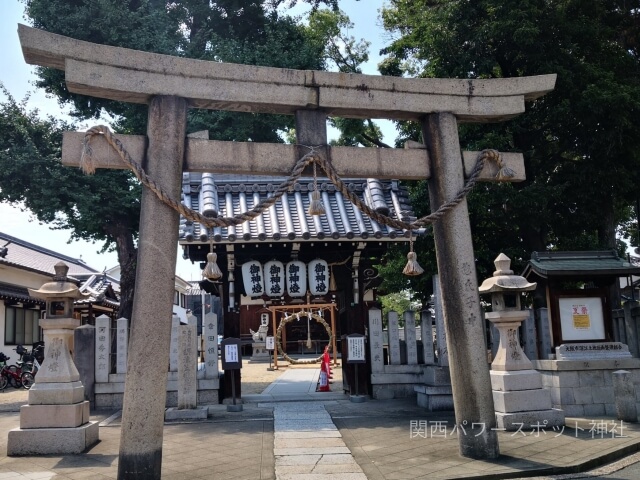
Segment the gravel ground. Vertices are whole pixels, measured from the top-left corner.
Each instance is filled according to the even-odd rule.
[[[320,369],[319,364],[309,365],[301,365],[289,366],[288,362],[278,361],[279,366],[279,370],[269,370],[269,362],[263,363],[255,363],[244,360],[242,370],[242,390],[243,394],[260,394],[275,380],[288,369],[295,368],[307,368]],[[20,410],[20,406],[26,404],[28,399],[28,391],[22,388],[18,389],[12,387],[8,387],[4,390],[0,391],[0,412],[16,412]],[[342,381],[342,371],[339,366],[333,369],[333,385],[341,385]]]
[[[301,365],[289,365],[287,361],[279,360],[278,363],[279,370],[269,370],[269,363],[259,363],[243,362],[242,371],[242,394],[260,394],[274,381],[283,373],[288,369],[298,369],[302,368],[311,369],[319,369],[321,364]],[[342,371],[339,365],[332,370],[333,376],[332,381],[334,385],[342,385]]]

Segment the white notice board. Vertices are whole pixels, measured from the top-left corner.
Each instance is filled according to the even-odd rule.
[[[363,363],[366,361],[365,354],[365,337],[362,335],[357,335],[347,335],[348,343],[348,363]]]

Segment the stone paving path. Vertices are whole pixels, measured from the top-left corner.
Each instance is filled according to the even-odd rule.
[[[323,403],[317,402],[295,403],[287,402],[274,404],[274,443],[275,471],[277,480],[312,480],[316,479],[339,480],[366,480],[367,478],[345,444],[340,433],[325,408]]]
[[[273,408],[275,472],[277,480],[312,480],[317,479],[338,480],[366,480],[366,476],[351,454],[341,435],[324,406],[325,402],[315,402],[285,402],[260,404],[260,406]],[[299,394],[315,392],[319,371],[315,369],[294,369],[286,372],[275,381],[264,393],[268,393],[277,398]]]

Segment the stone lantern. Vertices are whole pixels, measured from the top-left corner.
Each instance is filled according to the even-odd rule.
[[[542,428],[564,425],[564,414],[562,410],[553,409],[550,392],[542,388],[542,377],[533,367],[520,345],[518,330],[522,321],[528,317],[529,312],[521,309],[520,297],[522,293],[536,289],[536,283],[530,283],[523,277],[514,274],[510,267],[510,259],[501,253],[494,262],[496,269],[491,278],[485,280],[479,288],[479,294],[491,294],[492,311],[485,314],[486,318],[496,326],[500,336],[500,345],[491,366],[491,379],[497,426],[506,430],[516,430],[527,427]]]
[[[98,441],[98,423],[89,421],[89,402],[84,399],[84,389],[69,350],[74,329],[80,325],[80,320],[73,318],[73,301],[84,296],[79,290],[77,285],[67,277],[68,266],[60,261],[55,267],[54,281],[44,284],[39,290],[29,289],[29,293],[33,297],[46,300],[46,318],[40,320],[40,325],[43,329],[45,345],[45,357],[34,384],[29,391],[28,404],[21,407],[20,428],[9,431],[8,444],[8,455],[79,453]]]

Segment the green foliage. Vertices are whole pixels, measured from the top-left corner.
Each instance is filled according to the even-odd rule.
[[[297,69],[322,69],[324,47],[293,19],[277,13],[281,0],[248,1],[244,0],[185,0],[167,3],[156,0],[25,0],[26,14],[37,28],[89,42],[212,61],[274,66]],[[95,176],[89,177],[59,164],[61,132],[72,127],[51,119],[43,120],[10,98],[2,107],[2,173],[0,177],[0,201],[21,202],[43,222],[51,222],[59,228],[71,228],[73,237],[105,242],[104,248],[116,248],[122,269],[123,306],[119,314],[129,318],[135,273],[135,241],[138,230],[140,186],[131,174],[125,171],[98,171]],[[97,119],[106,113],[115,119],[111,126],[119,133],[146,134],[147,107],[73,94],[67,90],[63,72],[48,68],[39,68],[36,86],[57,97],[60,104],[71,106],[71,115],[78,119]],[[293,127],[292,117],[191,109],[188,115],[188,132],[209,130],[211,139],[241,141],[282,142],[281,133]],[[308,0],[314,10],[323,4],[338,9],[335,0]]]
[[[363,40],[358,41],[352,36],[345,34],[348,30],[353,28],[353,24],[347,15],[340,11],[318,10],[311,13],[309,20],[309,25],[306,30],[308,38],[319,47],[323,48],[325,61],[331,66],[335,66],[338,71],[348,73],[361,73],[360,65],[368,61],[368,49],[371,43]]]
[[[117,231],[135,235],[137,231],[140,187],[126,172],[114,170],[99,171],[95,176],[86,176],[78,170],[65,167],[60,164],[62,132],[73,127],[53,118],[41,119],[36,111],[27,111],[24,103],[17,103],[9,93],[2,89],[7,99],[0,106],[0,202],[21,203],[36,216],[39,221],[52,224],[58,229],[72,229],[72,238],[104,243],[104,250],[110,246]]]
[[[404,327],[404,320],[403,313],[412,310],[416,305],[412,304],[410,292],[406,291],[399,291],[378,297],[382,305],[382,317],[385,328],[387,324],[388,313],[391,311],[398,313],[399,327]]]
[[[506,185],[484,184],[478,186],[468,198],[479,277],[483,278],[491,274],[493,258],[502,251],[512,258],[515,271],[522,267],[532,251],[549,249],[572,250],[618,247],[615,237],[616,227],[625,225],[627,234],[633,234],[629,205],[635,205],[640,169],[640,139],[636,128],[640,114],[640,74],[638,2],[605,1],[491,0],[390,0],[382,12],[384,25],[393,35],[394,40],[384,51],[388,57],[381,66],[389,73],[433,77],[479,78],[512,77],[558,73],[555,91],[526,106],[528,111],[513,120],[495,125],[460,125],[460,135],[463,149],[495,148],[504,151],[518,151],[524,153],[527,181]],[[402,125],[401,136],[417,139],[421,136],[417,125]]]

